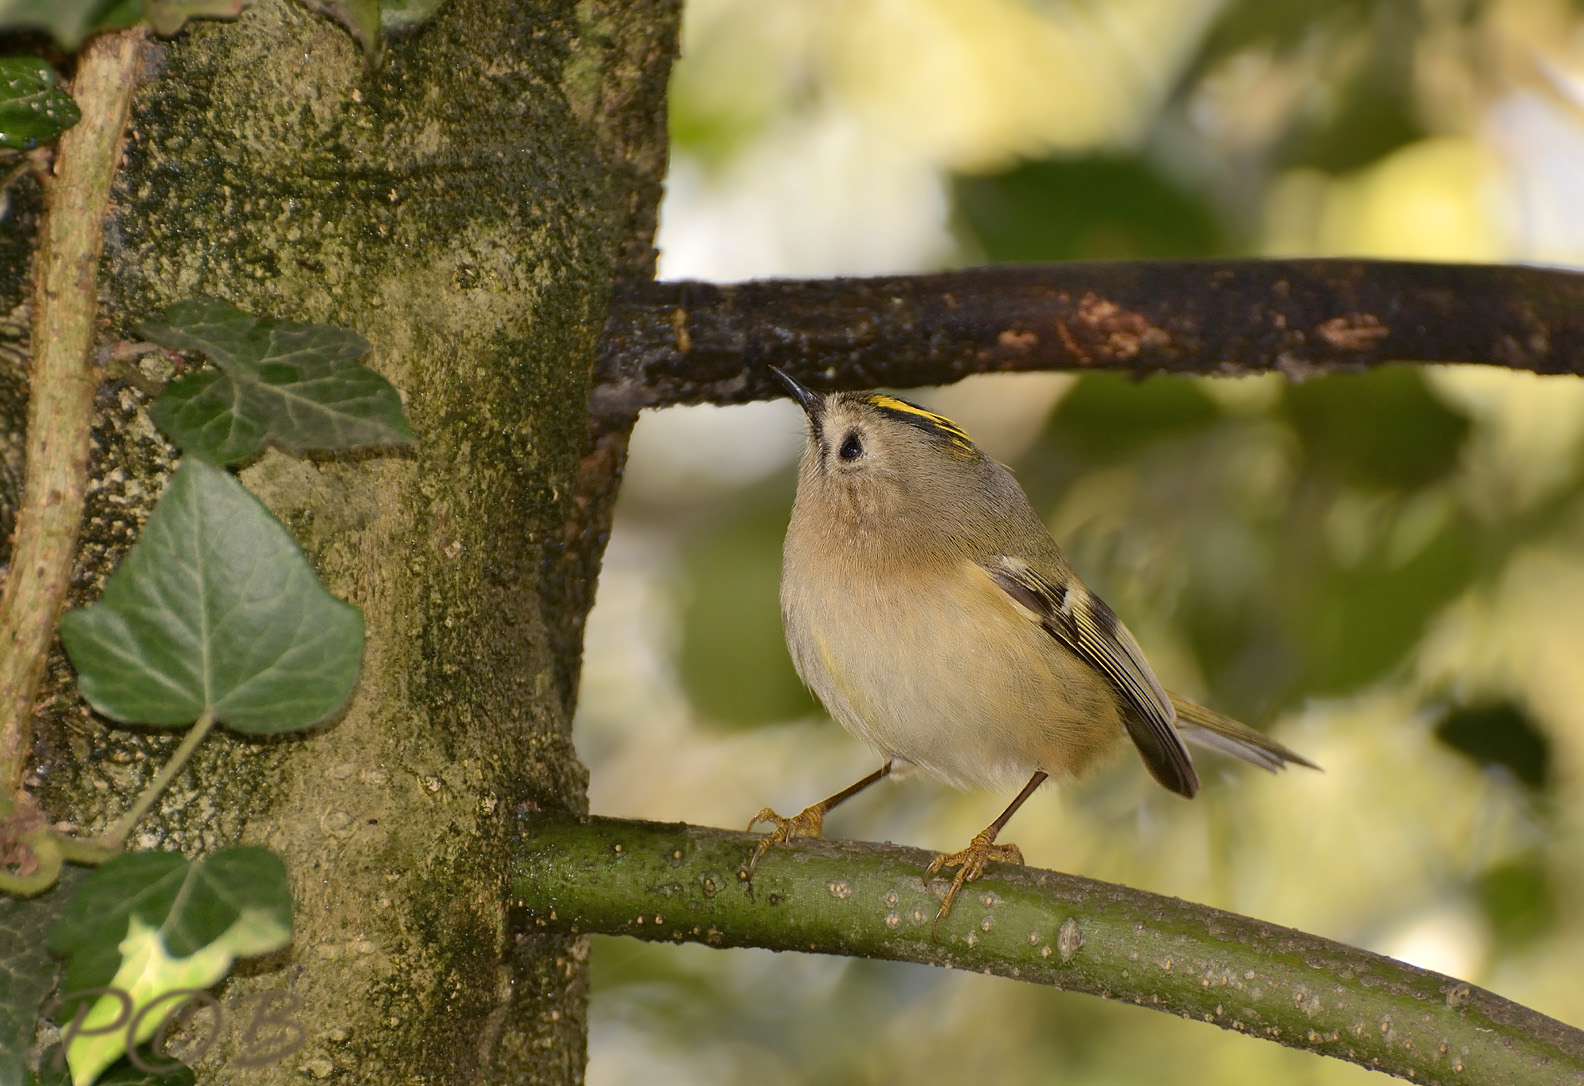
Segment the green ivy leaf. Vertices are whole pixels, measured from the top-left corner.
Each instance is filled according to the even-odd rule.
[[[19,56],[0,58],[0,147],[30,149],[54,138],[80,120],[80,112],[75,102],[60,86],[55,71],[38,57]]]
[[[63,49],[74,50],[90,32],[103,28],[106,13],[117,5],[114,0],[8,0],[0,0],[0,32],[23,30],[41,30],[50,34]]]
[[[70,1076],[64,1065],[64,1058],[60,1053],[58,1044],[46,1049],[40,1061],[40,1068],[37,1072],[25,1073],[22,1078],[14,1080],[8,1079],[0,1080],[3,1086],[12,1086],[13,1081],[26,1084],[26,1086],[72,1086]]]
[[[291,897],[284,865],[271,851],[254,846],[227,848],[193,864],[176,852],[141,852],[116,857],[88,875],[49,932],[48,946],[65,957],[66,1021],[75,1017],[82,1000],[71,1002],[71,993],[107,986],[126,994],[131,1008],[111,994],[95,997],[66,1053],[75,1086],[86,1086],[125,1052],[129,1027],[143,1008],[154,1008],[139,1021],[133,1037],[139,1043],[154,1035],[164,1014],[156,1005],[181,989],[207,989],[223,978],[236,958],[257,956],[285,947],[291,940]]]
[[[235,18],[252,0],[0,0],[0,33],[18,30],[41,30],[50,34],[63,49],[73,52],[90,33],[122,28],[146,22],[159,34],[168,36],[181,29],[190,18]]]
[[[421,25],[433,17],[447,0],[379,0],[379,16],[380,28],[385,31],[389,31]]]
[[[25,1077],[24,1059],[35,1038],[39,1013],[56,980],[57,964],[47,946],[45,937],[86,875],[85,869],[69,865],[62,868],[60,879],[50,890],[28,899],[0,895],[0,1084],[21,1083]]]
[[[59,631],[84,696],[98,712],[117,720],[168,727],[188,724],[207,710],[232,729],[255,735],[312,727],[340,707],[350,695],[359,673],[363,642],[362,613],[326,592],[288,531],[228,473],[191,457],[182,462],[131,551],[110,579],[99,603],[63,615]]]
[[[96,1082],[95,1086],[196,1086],[196,1076],[192,1069],[185,1066],[179,1066],[165,1073],[140,1069],[129,1061],[123,1060],[112,1067]],[[163,1067],[169,1064],[169,1059],[144,1052],[144,1062],[146,1066]]]
[[[378,65],[380,54],[380,0],[303,0],[303,7],[332,18],[352,33],[352,38],[363,47],[363,57],[369,65]]]
[[[250,4],[252,0],[147,0],[146,7],[147,20],[158,35],[169,36],[175,34],[191,19],[200,18],[234,19]]]
[[[379,0],[302,0],[306,6],[336,21],[348,30],[361,47],[368,62],[372,64],[377,62],[380,50],[379,33],[381,26],[381,14]]]
[[[151,1045],[140,1045],[137,1051],[143,1065],[156,1070],[142,1070],[128,1058],[121,1058],[95,1080],[94,1086],[196,1086],[196,1076],[190,1067],[174,1063],[172,1057],[155,1051]],[[31,1086],[73,1086],[73,1079],[58,1044],[47,1049],[40,1060],[41,1069],[34,1077],[16,1080]],[[10,1081],[0,1078],[0,1086],[13,1086]]]
[[[237,463],[270,443],[291,450],[333,450],[410,442],[414,436],[403,416],[398,393],[383,377],[356,362],[371,346],[354,331],[254,317],[218,300],[198,299],[171,306],[163,323],[144,323],[139,330],[146,338],[172,349],[203,352],[220,369],[186,376],[171,383],[149,408],[155,421],[184,451],[214,463]]]
[[[95,1080],[95,1086],[196,1086],[196,1076],[191,1068],[179,1064],[173,1067],[171,1057],[152,1051],[152,1045],[139,1046],[139,1055],[144,1066],[158,1070],[142,1070],[129,1059],[120,1059]],[[25,1080],[29,1086],[73,1086],[73,1080],[58,1044],[47,1049],[41,1060],[41,1071],[34,1077]],[[5,1080],[0,1078],[0,1086],[12,1086]]]

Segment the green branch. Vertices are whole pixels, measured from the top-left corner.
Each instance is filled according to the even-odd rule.
[[[921,878],[931,854],[893,845],[809,840],[769,851],[750,882],[745,870],[756,836],[688,826],[542,814],[526,823],[514,863],[513,889],[537,929],[629,935],[651,940],[806,951],[913,962],[983,972],[1134,1003],[1426,1082],[1453,1081],[1469,1086],[1584,1081],[1584,1033],[1477,987],[1359,949],[1204,906],[1055,872],[999,865],[965,890],[934,941],[930,932],[946,878],[925,887]]]

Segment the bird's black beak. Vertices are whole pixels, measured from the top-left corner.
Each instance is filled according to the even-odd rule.
[[[812,424],[817,427],[823,415],[825,407],[825,397],[799,383],[778,367],[770,366],[771,370],[798,403]]]

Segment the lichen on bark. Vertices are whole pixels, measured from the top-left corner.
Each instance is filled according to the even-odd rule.
[[[452,0],[430,24],[390,42],[376,71],[334,23],[281,0],[264,0],[233,23],[206,23],[150,48],[107,233],[101,292],[108,335],[125,335],[181,298],[213,294],[255,313],[354,327],[375,345],[368,362],[400,388],[419,443],[395,455],[302,459],[271,452],[243,471],[243,479],[291,528],[331,589],[364,609],[370,634],[359,692],[338,719],[306,735],[263,742],[213,736],[132,843],[195,852],[240,840],[276,848],[291,871],[297,926],[292,949],[241,971],[229,992],[292,991],[307,1044],[284,1062],[241,1068],[238,1036],[225,1037],[201,1066],[201,1081],[297,1081],[303,1072],[388,1082],[577,1081],[584,1058],[587,947],[576,938],[515,935],[505,891],[509,827],[520,808],[583,810],[586,778],[570,743],[577,642],[603,535],[578,528],[608,508],[621,460],[587,493],[592,359],[613,280],[646,273],[664,153],[664,71],[675,50],[676,3],[500,5]],[[51,815],[91,832],[109,820],[162,759],[169,737],[106,727],[71,702],[68,673],[57,659],[30,775]],[[172,453],[147,426],[140,392],[114,383],[101,390],[91,493],[73,598],[90,600],[156,499]]]

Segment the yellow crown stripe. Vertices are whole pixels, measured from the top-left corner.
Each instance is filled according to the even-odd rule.
[[[945,417],[904,400],[883,394],[874,394],[867,398],[869,403],[878,408],[900,414],[910,415],[925,421],[935,428],[949,435],[956,443],[971,447],[972,441],[968,434],[959,426]]]

